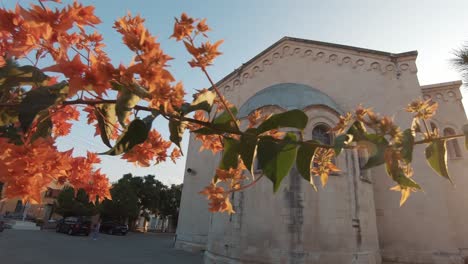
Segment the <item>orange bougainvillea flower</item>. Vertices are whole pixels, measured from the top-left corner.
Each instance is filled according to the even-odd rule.
[[[335,153],[333,149],[329,149],[319,148],[315,151],[313,162],[314,165],[311,170],[312,174],[321,178],[322,187],[323,185],[324,187],[327,183],[330,172],[331,173],[341,171],[334,165],[333,160]]]
[[[68,122],[72,120],[79,121],[80,114],[76,107],[69,105],[63,107],[49,110],[53,127],[52,133],[56,136],[65,136],[71,132],[72,124]]]
[[[4,183],[6,187],[4,194],[4,198],[11,198],[20,197],[33,203],[40,203],[42,198],[43,193],[51,183],[65,184],[69,184],[77,188],[84,188],[91,197],[99,197],[99,199],[110,198],[109,191],[110,184],[105,176],[94,170],[93,165],[99,162],[98,156],[89,152],[87,157],[72,157],[72,150],[61,152],[54,146],[52,138],[41,138],[37,139],[31,143],[26,143],[22,145],[16,145],[11,143],[5,138],[0,138],[0,144],[2,147],[0,150],[0,181]],[[94,186],[89,183],[96,183],[98,187]]]
[[[122,157],[122,159],[125,159],[130,162],[133,162],[140,166],[147,167],[153,164],[157,164],[161,162],[166,161],[168,148],[173,144],[169,141],[165,141],[161,136],[156,130],[151,130],[146,141],[133,147],[130,151],[126,152]]]
[[[189,17],[186,13],[182,13],[180,19],[175,19],[176,21],[174,25],[174,31],[172,36],[171,37],[176,39],[178,41],[190,36],[192,33],[194,29],[193,23],[195,22],[195,19]],[[200,27],[204,29],[208,27],[203,23]],[[207,28],[205,31],[208,30]]]
[[[182,154],[179,148],[174,148],[171,153],[170,157],[173,162],[176,163],[176,160],[180,158],[182,155]]]
[[[215,58],[222,54],[222,53],[218,51],[219,46],[223,43],[223,40],[220,40],[212,44],[208,41],[204,43],[202,43],[200,47],[195,47],[191,44],[184,41],[186,48],[193,57],[194,59],[188,62],[191,67],[205,68],[208,66],[212,65]]]
[[[225,191],[223,187],[216,186],[215,182],[211,184],[203,189],[200,193],[201,194],[205,195],[210,202],[209,203],[209,211],[214,212],[222,212],[235,213],[235,212],[231,203],[228,195]]]

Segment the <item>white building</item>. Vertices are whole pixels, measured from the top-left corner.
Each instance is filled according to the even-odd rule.
[[[449,166],[456,188],[433,172],[426,163],[423,146],[417,147],[414,159],[415,179],[425,190],[412,195],[403,207],[399,207],[400,194],[389,190],[393,184],[382,167],[363,171],[359,169],[359,158],[356,151],[348,150],[337,158],[337,164],[343,171],[331,177],[326,187],[317,192],[293,169],[277,193],[273,194],[270,180],[262,180],[253,187],[236,194],[233,199],[236,215],[210,213],[204,196],[197,193],[211,181],[220,157],[207,152],[199,153],[200,144],[191,137],[188,152],[185,176],[177,234],[176,247],[191,250],[205,250],[205,263],[378,263],[459,264],[468,263],[468,172],[467,153],[462,147],[460,138],[449,143]],[[238,107],[240,119],[259,107],[275,113],[291,109],[302,109],[309,117],[309,124],[304,133],[306,139],[323,136],[323,131],[336,123],[340,114],[354,109],[360,103],[372,107],[378,113],[395,116],[395,120],[403,127],[410,127],[411,115],[403,110],[410,101],[418,97],[431,98],[440,104],[434,125],[446,134],[461,133],[461,127],[467,120],[461,100],[460,81],[423,86],[418,83],[416,62],[417,51],[397,54],[301,39],[285,37],[277,42],[225,77],[218,84],[227,99]]]

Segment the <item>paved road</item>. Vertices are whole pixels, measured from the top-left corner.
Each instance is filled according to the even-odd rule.
[[[173,239],[173,235],[147,233],[149,234],[130,233],[125,236],[114,236],[101,234],[95,242],[90,237],[82,236],[70,236],[52,231],[38,231],[6,230],[0,233],[0,263],[5,264],[118,264],[134,264],[177,263],[186,264],[184,263],[197,264],[202,263],[202,255],[190,253],[178,250],[172,249]]]

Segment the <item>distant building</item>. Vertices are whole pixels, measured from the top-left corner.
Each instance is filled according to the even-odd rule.
[[[403,207],[399,207],[400,193],[389,190],[394,184],[381,167],[368,170],[360,169],[366,158],[354,150],[347,150],[335,160],[342,172],[330,177],[327,187],[315,192],[294,168],[284,180],[279,191],[273,195],[271,182],[264,178],[250,189],[233,195],[234,215],[210,213],[204,196],[197,193],[210,182],[220,158],[206,151],[199,153],[200,144],[191,136],[189,144],[177,235],[176,247],[191,250],[205,250],[205,263],[351,263],[372,264],[376,263],[459,264],[468,263],[468,154],[462,147],[462,139],[448,141],[449,166],[456,188],[433,172],[426,162],[423,147],[417,147],[414,159],[415,178],[425,190],[412,195]],[[431,125],[445,135],[462,133],[461,126],[467,122],[460,91],[461,81],[421,86],[417,78],[416,51],[396,54],[328,43],[285,37],[262,52],[222,79],[218,85],[225,97],[239,108],[238,118],[243,119],[257,108],[276,113],[292,109],[302,109],[309,117],[309,125],[304,131],[305,139],[316,139],[325,142],[334,140],[326,131],[335,125],[340,114],[353,110],[359,104],[372,107],[378,113],[394,116],[399,125],[409,128],[412,116],[403,110],[411,100],[418,98],[431,99],[439,103],[438,114]]]
[[[54,214],[55,204],[56,199],[61,191],[62,187],[54,185],[50,185],[47,190],[43,192],[42,203],[40,204],[24,204],[21,199],[10,199],[0,202],[0,215],[8,214],[13,215],[18,218],[22,217],[25,210],[28,218],[46,221],[52,219],[60,218],[60,216]]]

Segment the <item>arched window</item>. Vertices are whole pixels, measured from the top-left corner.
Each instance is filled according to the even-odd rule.
[[[459,147],[458,141],[455,137],[454,139],[448,140],[447,143],[447,147],[448,157],[451,158],[458,158],[462,157],[460,146]],[[445,137],[446,136],[456,135],[454,129],[450,128],[445,128],[443,132]]]
[[[331,145],[332,143],[332,136],[330,132],[330,127],[324,124],[320,124],[315,127],[314,128],[312,132],[312,139],[316,140],[322,143],[323,144]]]

